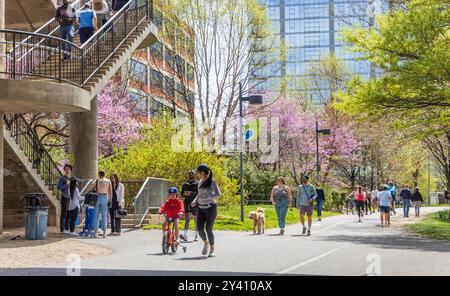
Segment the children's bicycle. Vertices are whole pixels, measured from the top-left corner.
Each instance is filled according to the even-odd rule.
[[[173,224],[174,222],[172,218],[167,218],[163,234],[162,244],[162,248],[163,254],[168,254],[170,248],[172,252],[172,253],[176,253],[178,248],[178,244],[176,242],[174,238],[174,228]],[[187,247],[183,245],[181,245],[185,254]]]

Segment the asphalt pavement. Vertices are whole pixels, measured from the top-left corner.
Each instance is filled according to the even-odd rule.
[[[89,243],[96,244],[112,249],[111,255],[78,261],[76,254],[68,254],[68,262],[52,266],[37,266],[32,268],[0,270],[0,275],[65,275],[70,274],[93,275],[260,275],[443,275],[450,275],[450,241],[442,241],[426,239],[406,232],[397,227],[379,228],[379,214],[364,216],[363,222],[359,223],[356,215],[343,215],[326,218],[319,222],[314,221],[311,236],[301,236],[301,225],[289,225],[284,236],[278,236],[278,229],[270,229],[263,235],[254,235],[248,232],[216,231],[216,249],[217,257],[208,258],[201,255],[203,242],[187,242],[187,252],[183,253],[181,249],[175,254],[163,255],[161,248],[161,232],[157,230],[136,230],[126,231],[119,237],[109,237],[105,239],[90,239]],[[443,208],[422,208],[422,214],[434,212]],[[392,224],[400,222],[403,218],[398,210]]]

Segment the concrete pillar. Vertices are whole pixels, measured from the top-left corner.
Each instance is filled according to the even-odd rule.
[[[97,178],[98,170],[98,139],[97,116],[97,97],[94,97],[91,101],[91,110],[88,112],[71,113],[70,126],[70,149],[74,162],[74,175],[79,178],[84,179],[92,179]]]
[[[3,231],[3,195],[4,197],[3,184],[4,172],[3,170],[4,164],[3,160],[4,156],[4,149],[3,147],[4,143],[4,139],[3,132],[4,134],[3,117],[3,112],[0,111],[0,235]],[[5,0],[0,0],[0,29],[4,29],[5,25]],[[0,35],[0,71],[3,70],[4,62],[2,57],[5,51],[5,47],[2,43],[3,35]]]
[[[3,221],[4,215],[3,211],[4,195],[4,188],[3,184],[4,176],[4,126],[3,117],[4,113],[0,112],[0,235],[3,231]]]

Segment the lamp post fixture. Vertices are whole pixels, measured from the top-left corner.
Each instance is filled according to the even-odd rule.
[[[331,129],[319,129],[318,122],[316,119],[316,126],[315,130],[316,138],[316,167],[317,173],[316,182],[319,183],[320,181],[320,167],[319,148],[319,133],[321,133],[325,135],[327,135],[331,134]]]
[[[243,130],[243,102],[248,102],[252,105],[261,105],[263,101],[263,97],[260,95],[252,95],[247,97],[243,97],[242,92],[242,82],[239,85],[239,115],[240,119],[239,126],[240,148],[240,191],[241,213],[241,222],[244,222],[244,196],[243,173],[243,148],[244,150],[243,139],[244,135]]]

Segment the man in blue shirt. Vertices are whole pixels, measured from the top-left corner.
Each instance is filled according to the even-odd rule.
[[[68,218],[68,211],[69,203],[71,198],[69,190],[70,186],[70,181],[72,173],[72,167],[70,164],[66,164],[64,167],[65,174],[59,177],[58,182],[57,188],[61,191],[61,196],[60,201],[61,205],[60,222],[60,232],[65,234],[69,234],[67,222]]]
[[[311,233],[312,218],[313,210],[313,202],[317,197],[317,193],[315,187],[309,183],[309,177],[305,175],[302,181],[302,185],[299,186],[297,196],[297,207],[300,208],[300,220],[303,227],[302,235],[307,233],[308,237]],[[308,230],[305,226],[304,218],[305,212],[308,217]]]
[[[96,29],[97,23],[97,18],[95,13],[91,8],[91,7],[89,3],[85,3],[83,9],[78,13],[77,18],[77,22],[79,25],[80,43],[83,44],[93,35],[97,28]]]
[[[400,195],[401,198],[403,203],[403,208],[404,218],[408,218],[409,217],[409,213],[412,196],[412,194],[409,188],[408,189],[408,185],[404,185],[404,188],[401,190]]]
[[[388,190],[391,195],[392,201],[392,209],[391,209],[394,215],[396,215],[395,207],[396,203],[396,187],[394,183],[392,182],[389,183],[389,188]]]

